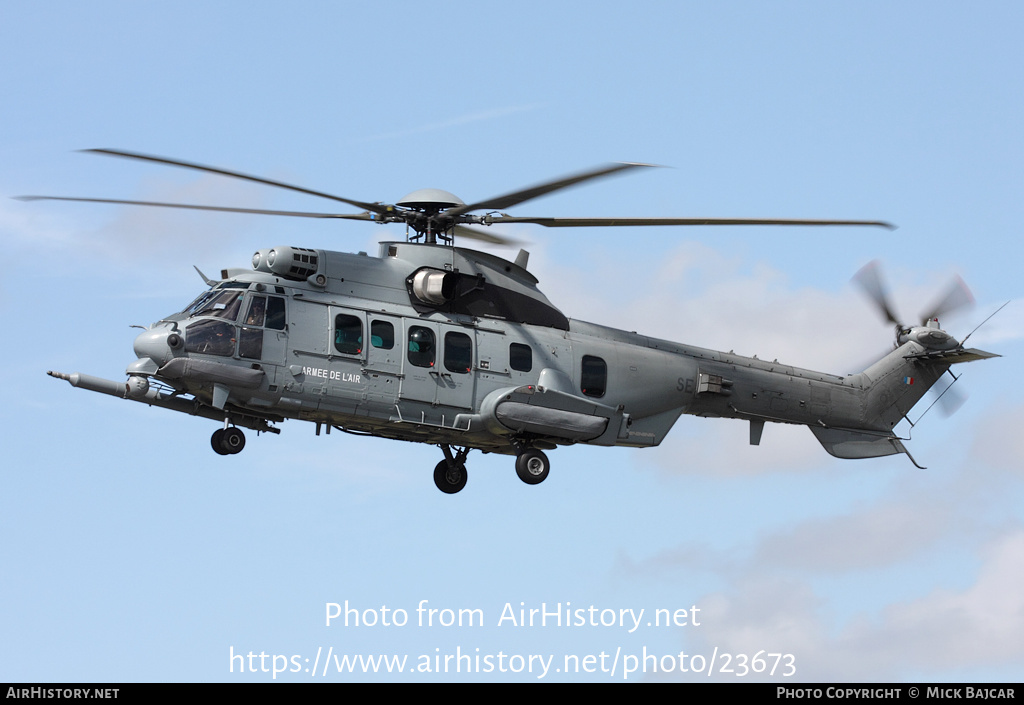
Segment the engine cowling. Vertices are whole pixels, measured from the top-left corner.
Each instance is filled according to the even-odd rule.
[[[458,277],[457,273],[430,268],[423,268],[416,271],[411,278],[411,287],[413,295],[421,302],[435,306],[439,306],[449,302],[456,296]]]
[[[254,270],[273,274],[290,280],[303,281],[317,272],[319,261],[318,251],[311,249],[285,246],[264,250],[259,250],[254,254],[252,263]]]

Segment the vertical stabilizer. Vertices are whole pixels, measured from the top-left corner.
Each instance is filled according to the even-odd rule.
[[[827,452],[838,458],[871,458],[903,453],[918,467],[922,467],[913,458],[893,430],[952,364],[990,358],[998,355],[974,349],[931,350],[916,342],[906,342],[861,373],[850,377],[848,381],[860,389],[860,417],[841,421],[835,426],[810,426],[811,430]]]
[[[874,430],[891,431],[910,411],[949,368],[949,364],[941,361],[923,362],[915,357],[924,350],[918,343],[908,342],[898,348],[859,375],[864,391],[862,412],[865,427]]]

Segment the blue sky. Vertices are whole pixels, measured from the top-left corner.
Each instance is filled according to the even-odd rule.
[[[912,320],[958,272],[970,284],[978,306],[942,324],[962,337],[1005,301],[1012,303],[970,339],[1004,357],[960,367],[969,400],[954,417],[929,412],[907,443],[924,472],[903,457],[845,462],[829,457],[805,428],[768,427],[760,447],[749,447],[745,424],[683,417],[661,448],[642,450],[571,447],[552,452],[552,476],[536,488],[519,482],[508,458],[471,454],[467,490],[445,497],[430,482],[437,448],[341,435],[315,437],[312,425],[286,422],[280,436],[251,436],[243,454],[222,459],[208,447],[214,423],[76,390],[43,374],[50,369],[121,379],[136,330],[186,305],[204,286],[194,271],[247,266],[254,249],[284,244],[375,253],[377,241],[403,235],[371,225],[0,199],[0,231],[7,263],[0,285],[2,412],[6,453],[0,493],[0,679],[22,681],[265,681],[273,673],[240,673],[231,652],[297,656],[302,668],[277,680],[537,680],[539,672],[309,674],[317,652],[435,658],[447,654],[555,657],[543,680],[619,681],[628,655],[793,654],[796,674],[771,681],[1020,681],[1024,675],[1024,449],[1018,360],[1022,351],[1021,246],[1023,9],[1016,3],[637,3],[434,3],[69,3],[4,4],[0,19],[0,195],[53,194],[309,210],[332,207],[312,198],[211,176],[74,152],[110,146],[217,165],[362,200],[394,202],[415,188],[438,187],[474,201],[607,161],[643,161],[667,166],[567,190],[509,210],[517,215],[869,218],[895,222],[898,230],[745,228],[547,231],[518,227],[541,287],[568,316],[841,374],[862,368],[891,346],[891,331],[849,282],[865,262],[882,259],[899,313]],[[604,611],[699,608],[700,626],[516,627],[498,620],[504,608],[567,605]],[[406,610],[407,626],[325,626],[326,604],[347,602],[361,610]],[[433,609],[480,609],[482,626],[418,627],[416,608],[424,599]],[[564,657],[619,653],[618,672],[558,673]],[[676,669],[629,675],[630,680],[709,678]],[[737,659],[716,680],[747,681]]]

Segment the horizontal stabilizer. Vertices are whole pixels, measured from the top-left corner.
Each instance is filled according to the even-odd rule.
[[[880,457],[901,453],[908,454],[900,439],[892,435],[844,429],[811,426],[810,428],[818,440],[829,454],[839,458],[852,459]]]
[[[1002,356],[996,354],[972,348],[968,349],[959,348],[961,349],[946,351],[926,351],[921,353],[903,356],[909,360],[915,360],[925,362],[933,361],[948,365],[953,364],[993,358]]]

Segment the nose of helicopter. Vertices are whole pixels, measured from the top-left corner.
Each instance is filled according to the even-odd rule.
[[[139,359],[150,358],[158,367],[169,361],[174,355],[174,350],[180,350],[183,346],[183,339],[178,333],[167,327],[151,328],[138,335],[133,344],[133,349]]]

